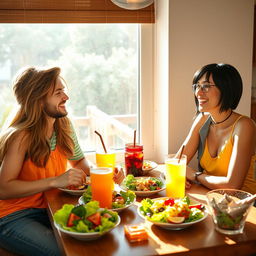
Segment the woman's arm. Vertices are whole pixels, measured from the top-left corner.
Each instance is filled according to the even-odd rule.
[[[251,161],[251,157],[255,154],[256,140],[256,127],[254,122],[249,118],[243,118],[239,120],[234,130],[233,137],[233,148],[228,170],[227,176],[213,176],[205,174],[198,176],[198,181],[205,186],[211,189],[224,188],[231,188],[240,189],[242,186],[245,178],[249,169]],[[193,181],[195,176],[194,177],[195,171],[190,168],[187,168],[187,175],[188,179]]]
[[[25,134],[21,132],[10,145],[3,160],[2,164],[0,168],[0,199],[18,198],[27,196],[31,195],[51,189],[51,188],[64,187],[71,185],[77,186],[83,183],[85,176],[84,172],[80,170],[76,170],[72,169],[57,177],[42,179],[34,181],[23,181],[18,179],[25,157],[28,145]]]

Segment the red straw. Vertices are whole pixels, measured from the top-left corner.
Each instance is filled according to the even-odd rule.
[[[134,148],[136,144],[136,130],[134,130]]]
[[[180,162],[182,156],[185,146],[186,145],[183,145],[179,156],[178,163]]]
[[[100,133],[96,131],[95,132],[100,138],[102,145],[104,149],[105,153],[107,153],[107,152],[104,142]]]

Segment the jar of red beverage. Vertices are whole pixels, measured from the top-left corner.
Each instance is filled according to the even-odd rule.
[[[135,145],[132,143],[125,145],[125,161],[126,175],[131,174],[134,176],[142,176],[143,174],[143,169],[142,171],[143,163],[143,145],[135,144]]]

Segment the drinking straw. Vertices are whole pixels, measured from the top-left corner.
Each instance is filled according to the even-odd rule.
[[[136,144],[136,130],[134,130],[134,148]]]
[[[186,145],[183,145],[179,156],[178,163],[180,162],[182,156],[185,146]]]
[[[104,142],[100,133],[95,130],[95,132],[100,138],[102,145],[104,149],[105,153],[107,153],[107,152]]]

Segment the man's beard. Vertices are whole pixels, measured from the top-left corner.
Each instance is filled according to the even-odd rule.
[[[44,109],[46,113],[49,117],[56,118],[61,118],[67,116],[68,113],[66,111],[65,113],[55,110],[51,109],[46,106],[45,105]]]

